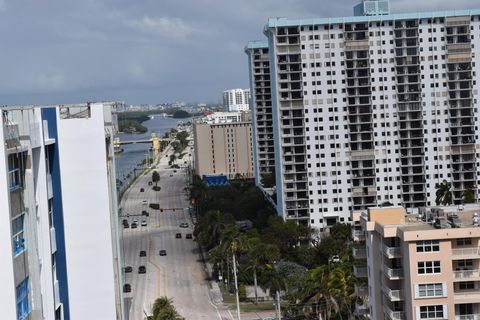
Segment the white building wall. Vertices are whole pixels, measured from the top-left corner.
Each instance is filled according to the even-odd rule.
[[[62,188],[63,213],[64,217],[66,257],[68,277],[70,308],[70,315],[72,319],[117,319],[115,307],[115,283],[113,267],[112,241],[110,226],[110,206],[104,137],[104,121],[102,104],[91,104],[91,118],[67,119],[60,119],[57,112],[59,154]]]
[[[2,285],[2,290],[0,290],[0,297],[1,315],[2,319],[16,319],[16,303],[14,277],[12,247],[10,212],[9,194],[7,165],[7,161],[5,144],[1,142],[0,147],[0,199],[4,199],[0,203],[0,233],[0,263],[0,282]],[[4,129],[3,125],[0,125],[0,141],[5,141]]]

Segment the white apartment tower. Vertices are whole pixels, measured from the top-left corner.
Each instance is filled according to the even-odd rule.
[[[462,203],[462,193],[467,189],[477,190],[477,158],[479,128],[478,99],[479,83],[474,79],[480,71],[480,55],[474,53],[480,46],[480,10],[466,10],[397,14],[389,14],[388,1],[364,1],[354,10],[359,16],[293,20],[282,18],[270,18],[264,30],[268,43],[276,174],[277,212],[286,219],[290,219],[322,229],[337,222],[348,222],[351,212],[388,202],[406,207],[407,211],[435,204],[436,185],[445,179],[453,184],[454,203]],[[260,89],[254,81],[251,90]]]
[[[256,41],[252,41],[246,46],[245,51],[248,56],[250,81],[253,132],[254,136],[253,142],[254,154],[255,177],[256,185],[262,187],[262,177],[265,175],[275,175],[275,157],[273,131],[272,106],[270,79],[270,68],[268,44]]]
[[[249,111],[250,90],[246,89],[230,89],[232,90],[227,90],[223,92],[223,101],[224,111],[231,112],[245,112]]]
[[[119,245],[115,166],[113,148],[114,120],[112,103],[94,103],[77,105],[2,107],[0,131],[0,216],[0,282],[3,286],[0,295],[1,319],[35,319],[58,320],[81,319],[124,319],[123,312],[121,253]]]

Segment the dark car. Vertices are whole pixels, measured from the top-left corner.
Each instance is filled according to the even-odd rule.
[[[176,170],[172,171],[175,173],[178,171]]]
[[[124,225],[127,224],[128,224],[128,219],[123,219],[122,222]]]
[[[181,233],[176,233],[176,236],[174,236],[178,239],[182,238],[182,237]]]
[[[160,250],[159,253],[160,256],[166,256],[167,255],[166,250]]]
[[[128,293],[131,292],[131,285],[129,284],[124,284],[123,291],[124,293]]]
[[[145,250],[141,250],[139,256],[141,257],[145,257],[146,255],[146,251]]]
[[[187,235],[186,233],[186,239],[192,239],[192,234],[188,233]]]
[[[132,229],[137,228],[138,224],[134,222],[131,224],[131,227]]]
[[[140,188],[140,192],[144,192],[144,188]]]
[[[139,266],[138,271],[139,274],[143,274],[146,273],[146,267],[144,266]]]
[[[149,212],[145,210],[142,210],[142,216],[147,216],[148,217],[149,216]]]
[[[125,223],[123,224],[124,228],[129,228],[130,227],[128,223]]]
[[[124,266],[124,271],[125,273],[129,273],[133,271],[133,268],[130,266],[126,266],[125,268]]]

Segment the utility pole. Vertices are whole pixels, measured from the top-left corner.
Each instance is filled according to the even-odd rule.
[[[277,311],[277,319],[280,320],[281,320],[281,314],[280,297],[280,293],[278,289],[276,292],[277,308],[276,307]]]
[[[232,254],[233,266],[234,276],[235,290],[236,296],[237,314],[238,320],[241,320],[240,310],[239,297],[238,287],[237,278],[236,262],[235,255],[235,246],[233,243],[232,248]]]

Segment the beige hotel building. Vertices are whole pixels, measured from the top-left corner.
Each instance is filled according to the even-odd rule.
[[[480,252],[479,247],[480,229],[473,221],[480,207],[476,205],[470,207],[457,207],[457,212],[439,210],[435,213],[444,221],[443,228],[435,228],[432,223],[426,222],[416,215],[407,215],[404,207],[371,208],[365,211],[354,213],[353,219],[356,223],[354,234],[355,239],[365,243],[365,247],[361,246],[354,249],[353,256],[358,259],[354,269],[354,275],[360,279],[355,289],[358,296],[364,296],[364,304],[358,304],[356,309],[358,314],[370,315],[371,319],[439,319],[472,320],[480,319]],[[447,218],[451,214],[457,214],[459,227],[451,228]]]

